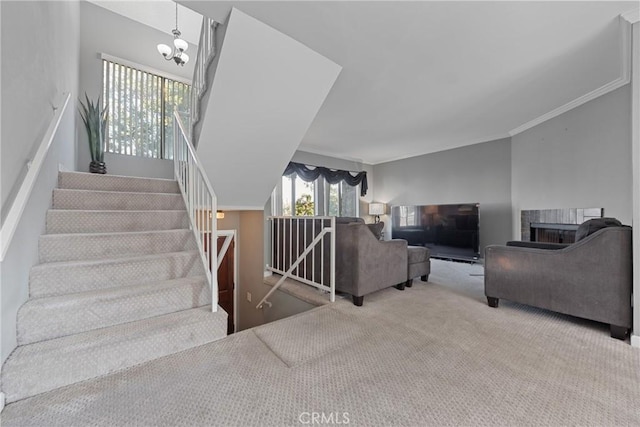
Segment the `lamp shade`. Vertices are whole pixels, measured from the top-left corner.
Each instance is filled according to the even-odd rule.
[[[384,215],[385,213],[385,204],[381,203],[370,203],[369,206],[369,215]]]
[[[167,56],[171,54],[172,50],[168,45],[164,44],[158,44],[157,47],[158,52],[164,56]]]
[[[174,45],[176,48],[177,49],[181,51],[186,51],[188,48],[188,43],[182,39],[178,38],[175,38],[174,41]]]
[[[189,61],[189,57],[186,53],[182,53],[180,56],[180,59],[181,57],[183,63],[185,64]]]

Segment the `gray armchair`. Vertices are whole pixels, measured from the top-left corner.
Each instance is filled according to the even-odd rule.
[[[632,290],[632,263],[631,228],[622,226],[601,226],[606,219],[589,220],[580,227],[576,235],[580,240],[573,244],[560,246],[546,245],[531,245],[536,247],[527,247],[526,243],[521,243],[517,246],[488,246],[485,250],[485,294],[490,306],[497,307],[500,298],[574,316],[610,324],[611,337],[624,339],[632,324],[631,294]]]
[[[336,218],[336,290],[352,295],[354,304],[358,306],[362,306],[364,296],[376,291],[393,286],[403,289],[407,280],[407,242],[403,240],[380,241],[361,219]]]

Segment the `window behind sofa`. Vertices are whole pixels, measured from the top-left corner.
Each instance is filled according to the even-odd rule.
[[[112,58],[103,60],[103,105],[109,107],[106,152],[151,158],[173,159],[173,112],[176,107],[183,117],[188,118],[190,110],[190,85],[185,82],[142,69]]]
[[[355,217],[359,216],[359,186],[354,187],[342,182],[335,184],[329,184],[324,178],[320,177],[312,182],[305,182],[295,174],[287,176],[282,176],[281,182],[277,185],[272,195],[272,209],[274,215],[295,216],[348,216]]]

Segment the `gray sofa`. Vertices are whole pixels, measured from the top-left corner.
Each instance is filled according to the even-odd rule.
[[[342,218],[336,218],[336,290],[352,295],[354,304],[359,306],[363,305],[364,296],[376,291],[393,286],[403,289],[407,280],[407,269],[408,261],[407,242],[403,240],[380,241],[361,218]]]
[[[581,225],[576,234],[579,241],[570,245],[528,245],[524,242],[509,246],[488,246],[485,250],[485,294],[490,306],[497,307],[500,298],[574,316],[610,324],[611,337],[624,339],[632,324],[632,311],[631,302],[632,278],[631,228],[613,224],[605,219],[589,220]]]

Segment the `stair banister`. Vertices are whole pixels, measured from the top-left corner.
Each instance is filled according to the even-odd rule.
[[[218,293],[217,270],[218,266],[217,247],[215,239],[217,235],[217,227],[215,215],[217,211],[217,197],[188,137],[178,111],[174,111],[174,174],[180,188],[188,214],[191,228],[196,239],[199,252],[204,265],[207,279],[211,290],[212,306],[212,312],[217,311],[218,301]]]
[[[256,306],[256,309],[260,309],[265,305],[272,306],[268,299],[289,278],[314,287],[329,294],[330,303],[335,301],[335,268],[336,216],[326,217],[321,216],[315,217],[298,216],[292,217],[268,217],[272,224],[271,238],[273,247],[279,247],[279,243],[288,240],[289,255],[288,260],[293,261],[289,266],[283,261],[280,253],[272,253],[271,265],[266,268],[282,276],[278,281]],[[295,250],[293,249],[294,241],[292,232],[294,220],[296,224],[296,231],[300,233],[300,224],[303,224],[303,237],[304,242],[311,240],[305,248],[305,243],[300,245],[299,233],[295,238]],[[320,252],[321,274],[319,280],[315,274],[315,253],[316,247]],[[324,285],[324,262],[329,262],[329,286]],[[321,243],[327,234],[329,234],[329,253],[325,255],[325,249]],[[306,273],[308,267],[307,260],[311,254],[312,262],[310,278]],[[285,222],[289,222],[288,233],[286,229],[280,234],[280,230]],[[312,236],[307,236],[308,223],[312,228]],[[276,222],[279,223],[277,237],[274,232]],[[321,225],[316,235],[316,222],[320,221]],[[302,263],[304,267],[302,276],[298,268]],[[326,221],[330,224],[325,225]]]
[[[207,16],[203,16],[199,42],[194,71],[191,95],[191,132],[192,144],[198,141],[193,141],[195,128],[200,119],[200,103],[208,87],[207,76],[207,72],[209,67],[216,55],[215,46],[216,42],[215,35],[215,31],[218,23]]]
[[[61,108],[54,108],[54,115],[33,158],[28,167],[28,171],[11,206],[0,231],[0,262],[3,261],[31,193],[47,154],[56,134],[62,118],[69,103],[71,94],[67,93],[65,97]]]

